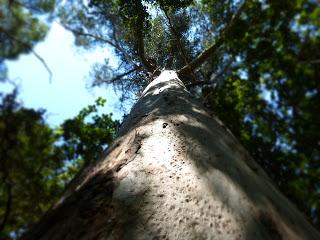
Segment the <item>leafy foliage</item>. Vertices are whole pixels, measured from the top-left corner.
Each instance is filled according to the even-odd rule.
[[[95,104],[84,108],[75,118],[67,120],[57,129],[49,128],[44,119],[44,110],[35,110],[22,107],[16,100],[17,90],[12,93],[4,96],[0,105],[0,209],[0,239],[7,239],[16,238],[33,224],[48,210],[61,194],[65,186],[81,168],[97,158],[107,145],[111,143],[119,122],[111,120],[111,115],[98,113],[98,107],[104,106],[105,100],[101,98],[97,99]]]
[[[320,131],[319,104],[320,97],[319,80],[320,39],[319,25],[320,13],[318,2],[314,0],[261,0],[229,1],[215,0],[185,1],[132,1],[128,0],[114,1],[91,0],[86,6],[81,0],[81,5],[66,4],[60,12],[60,16],[64,25],[76,35],[78,45],[88,48],[99,45],[112,47],[119,60],[119,68],[114,68],[106,62],[93,69],[94,85],[113,84],[123,91],[125,97],[138,92],[162,69],[176,69],[189,89],[221,118],[285,193],[289,197],[319,226],[320,207],[319,156]]]
[[[78,115],[75,118],[66,120],[61,126],[63,141],[62,148],[64,151],[67,158],[71,160],[80,159],[86,165],[98,159],[102,153],[112,141],[115,138],[116,132],[119,126],[119,121],[112,121],[112,114],[98,114],[98,106],[103,107],[106,101],[106,100],[100,97],[96,101],[94,105],[90,105],[82,109]]]
[[[316,15],[319,20],[319,9],[314,1],[251,1],[247,1],[240,19],[240,25],[232,32],[225,42],[225,51],[236,55],[237,61],[233,63],[232,72],[227,76],[218,89],[206,89],[205,95],[210,93],[209,103],[243,143],[255,158],[265,168],[268,173],[279,185],[283,192],[311,217],[314,223],[319,224],[319,192],[320,188],[319,175],[320,171],[319,162],[320,135],[318,130],[320,122],[318,104],[320,100],[319,85],[319,64],[314,60],[320,57],[315,50],[320,48],[318,21],[314,21]]]
[[[44,39],[47,33],[49,20],[53,15],[54,8],[56,4],[56,0],[0,0],[0,19],[1,17],[0,26],[0,81],[6,80],[6,68],[4,64],[5,60],[17,58],[20,54],[32,52],[36,43]],[[46,21],[44,17],[44,16],[46,16]]]
[[[57,139],[53,131],[44,123],[42,110],[36,111],[32,109],[21,108],[15,99],[17,93],[16,91],[4,97],[0,106],[0,150],[1,164],[0,175],[1,179],[0,196],[1,207],[0,209],[2,238],[13,231],[27,228],[38,219],[41,214],[48,209],[52,202],[61,191],[63,186],[59,181],[57,177],[58,173],[57,170],[61,168],[63,163],[63,158],[62,151],[53,144]]]

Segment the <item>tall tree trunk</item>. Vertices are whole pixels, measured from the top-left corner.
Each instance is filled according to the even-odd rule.
[[[23,239],[57,239],[186,239],[252,239],[256,240],[265,239],[310,239],[319,240],[320,235],[305,219],[303,215],[280,193],[263,171],[248,154],[225,126],[217,119],[208,114],[186,89],[174,71],[165,71],[148,86],[122,125],[118,138],[97,164],[87,167],[71,184],[61,199],[33,230],[26,234]]]

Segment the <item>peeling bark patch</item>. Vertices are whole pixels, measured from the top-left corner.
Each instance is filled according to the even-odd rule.
[[[270,239],[275,240],[281,240],[283,239],[280,233],[277,228],[276,224],[270,216],[266,213],[260,213],[259,217],[258,218],[259,223],[262,225],[267,234],[267,236],[270,236]]]
[[[118,172],[126,165],[130,162],[134,160],[135,156],[136,153],[137,155],[142,146],[142,141],[146,136],[141,135],[138,133],[136,133],[133,141],[132,146],[125,151],[125,158],[122,159],[117,161],[113,167],[116,172]]]
[[[126,165],[128,164],[128,160],[126,157],[125,159],[121,159],[117,165],[115,167],[115,171],[118,172]]]

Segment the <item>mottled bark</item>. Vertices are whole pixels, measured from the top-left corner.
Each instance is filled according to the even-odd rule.
[[[263,171],[248,154],[230,132],[219,120],[207,113],[186,89],[174,71],[165,71],[147,87],[122,126],[118,138],[97,164],[87,167],[72,183],[61,199],[33,230],[22,239],[48,239],[52,240],[69,239],[215,239],[249,239],[256,240],[265,239],[282,240],[295,239],[320,239],[319,233],[306,221],[304,217],[277,189]]]

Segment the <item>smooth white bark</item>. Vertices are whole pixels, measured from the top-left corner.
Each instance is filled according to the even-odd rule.
[[[65,219],[55,224],[51,224],[51,229],[43,233],[37,233],[38,239],[199,239],[219,239],[228,240],[253,239],[257,240],[264,239],[320,239],[320,235],[276,188],[267,176],[220,121],[209,115],[185,88],[174,71],[165,71],[147,87],[123,124],[118,138],[105,156],[98,164],[87,169],[72,185],[53,211],[59,212],[70,206],[70,217],[75,221]],[[83,210],[84,206],[97,206],[98,210],[89,215],[86,223],[76,222]],[[73,229],[86,228],[82,234],[72,234]],[[80,202],[70,200],[76,193]],[[69,237],[64,237],[63,231],[68,231]],[[79,203],[87,198],[87,204]]]

